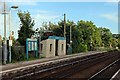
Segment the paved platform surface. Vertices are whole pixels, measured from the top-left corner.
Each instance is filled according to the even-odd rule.
[[[94,54],[105,52],[105,51],[100,52],[102,51],[89,51],[91,52],[82,53],[78,53],[70,55],[60,56],[58,56],[50,58],[44,58],[30,61],[26,61],[15,63],[8,64],[4,65],[0,65],[0,67],[1,71],[0,72],[2,72],[12,69],[18,68],[22,67],[21,68],[28,66],[26,67],[32,66],[38,64],[47,62],[51,61],[58,60],[66,58],[74,57],[78,56],[82,56],[80,57]]]

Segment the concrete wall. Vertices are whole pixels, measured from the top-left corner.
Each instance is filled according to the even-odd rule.
[[[58,43],[58,54],[59,56],[64,55],[66,55],[66,40],[59,40]]]
[[[55,57],[55,53],[56,49],[55,51],[56,47],[56,39],[49,39],[41,41],[42,46],[40,47],[42,47],[41,50],[41,54],[39,54],[43,57]],[[58,40],[58,56],[66,55],[66,40]]]
[[[45,57],[46,56],[45,52],[46,54],[46,40],[44,40],[41,42],[39,43],[42,44],[41,48],[42,46],[41,51],[41,52],[40,56]]]
[[[46,39],[48,40],[45,40],[41,42],[42,46],[42,54],[40,54],[44,57],[54,57],[55,55],[55,40],[51,39]],[[51,50],[50,48],[51,45]]]
[[[54,57],[55,55],[55,40],[51,39],[47,39],[46,42],[47,40],[46,49],[46,57]],[[50,49],[51,46],[51,51]]]

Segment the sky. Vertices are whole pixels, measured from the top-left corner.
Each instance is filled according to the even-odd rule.
[[[117,0],[108,0],[99,2],[95,2],[94,0],[90,2],[91,1],[87,0],[86,2],[80,1],[81,2],[77,2],[77,0],[71,2],[65,1],[67,2],[46,2],[48,1],[44,2],[38,0],[30,2],[30,0],[27,1],[29,2],[25,2],[22,0],[18,0],[22,2],[17,2],[14,0],[11,2],[7,2],[7,10],[10,6],[15,5],[19,6],[20,7],[16,10],[11,9],[11,23],[12,25],[11,30],[15,32],[14,36],[15,36],[16,39],[18,37],[17,33],[20,28],[19,25],[20,25],[20,21],[17,15],[17,11],[20,10],[23,12],[25,11],[29,11],[33,20],[35,20],[35,26],[33,28],[35,29],[41,27],[42,23],[46,21],[47,22],[51,21],[52,23],[57,22],[63,19],[63,15],[65,12],[66,16],[66,19],[69,20],[73,21],[77,23],[78,20],[92,21],[98,27],[105,27],[110,29],[112,33],[118,33],[118,4]],[[3,35],[4,31],[3,19],[3,15],[0,14],[0,35],[4,36]],[[8,14],[7,16],[7,36],[9,35],[8,24],[9,23]],[[2,13],[2,4],[0,1],[0,10]]]

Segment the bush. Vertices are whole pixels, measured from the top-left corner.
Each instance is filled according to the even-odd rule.
[[[120,43],[118,43],[118,47],[120,50]]]
[[[86,52],[87,50],[87,45],[81,44],[80,49],[81,52]]]
[[[84,52],[88,51],[87,48],[88,50],[87,45],[82,44],[78,44],[77,47],[73,47],[73,53],[77,53]]]
[[[15,61],[21,61],[25,60],[25,54],[23,53],[20,52],[22,51],[18,51],[17,54],[12,46],[11,54],[12,53],[11,59],[12,57],[12,62]]]

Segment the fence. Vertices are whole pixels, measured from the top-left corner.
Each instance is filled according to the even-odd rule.
[[[23,46],[14,46],[13,49],[15,53],[23,53],[21,54],[25,53],[25,47]]]

